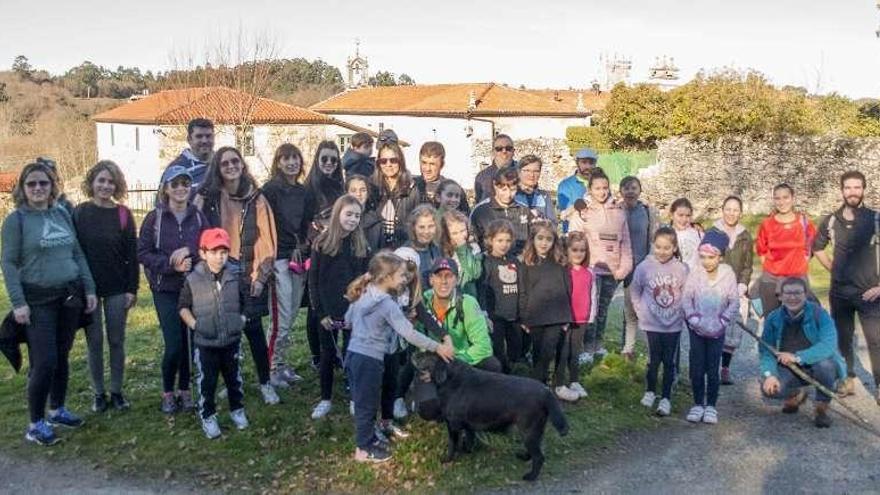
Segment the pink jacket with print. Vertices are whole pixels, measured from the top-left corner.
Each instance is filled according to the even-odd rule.
[[[575,213],[570,216],[569,231],[580,231],[586,234],[589,243],[590,265],[597,275],[612,275],[618,280],[624,279],[633,269],[632,249],[626,217],[626,213],[622,203],[611,201],[601,204],[587,200],[587,208],[579,213]]]
[[[724,336],[726,330],[736,318],[739,312],[739,293],[735,274],[729,265],[722,263],[718,266],[716,278],[710,281],[708,275],[702,266],[697,267],[689,275],[683,291],[683,310],[688,327],[699,335],[708,338],[720,338]]]

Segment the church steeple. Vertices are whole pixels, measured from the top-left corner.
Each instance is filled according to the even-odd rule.
[[[355,39],[356,49],[354,57],[348,57],[347,68],[347,85],[349,89],[353,89],[367,86],[369,81],[369,71],[367,57],[361,57],[359,51],[360,39]]]

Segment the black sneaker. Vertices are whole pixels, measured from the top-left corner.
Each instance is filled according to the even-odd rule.
[[[106,411],[109,407],[106,394],[95,394],[93,403],[92,407],[92,411],[98,413],[102,413]]]
[[[126,410],[130,408],[130,404],[124,397],[121,393],[111,393],[110,400],[113,406],[117,411],[121,411]]]
[[[357,448],[355,455],[355,461],[360,462],[381,463],[390,460],[392,456],[390,452],[379,444],[379,442],[376,442],[364,450]]]

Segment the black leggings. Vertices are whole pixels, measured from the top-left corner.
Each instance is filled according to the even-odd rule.
[[[175,391],[175,379],[178,385],[176,389],[186,391],[190,390],[191,359],[188,332],[179,315],[178,308],[179,292],[153,292],[153,299],[164,341],[164,349],[161,365],[163,388],[163,392],[169,393]]]
[[[270,377],[270,369],[268,347],[262,324],[262,318],[258,317],[254,317],[248,320],[244,328],[244,333],[247,337],[250,349],[254,360],[259,382],[262,385],[269,383]]]
[[[530,332],[533,348],[533,377],[542,383],[546,384],[549,373],[550,364],[555,361],[557,350],[557,345],[560,338],[562,325],[548,325],[546,326],[536,326],[530,327]]]
[[[493,348],[493,354],[500,362],[504,373],[509,373],[511,364],[522,360],[522,340],[523,332],[517,322],[496,319],[492,319],[493,328],[490,335]]]
[[[27,340],[31,370],[29,374],[27,393],[30,420],[34,423],[44,418],[47,399],[52,410],[64,407],[69,376],[69,363],[68,359],[75,335],[74,325],[78,322],[81,308],[74,309],[63,307],[62,298],[46,304],[31,305],[30,325],[26,327]]]
[[[338,339],[339,330],[327,330],[322,327],[318,330],[321,348],[319,366],[319,377],[321,393],[321,400],[331,400],[334,381],[334,368],[337,362],[341,363],[342,359],[345,355],[349,340],[350,340],[351,330],[347,329],[342,330],[343,337],[341,348]]]
[[[647,391],[656,393],[658,371],[661,364],[663,365],[662,398],[670,399],[675,372],[675,360],[679,347],[680,332],[668,333],[647,331],[649,350],[649,361],[646,376],[646,383]]]

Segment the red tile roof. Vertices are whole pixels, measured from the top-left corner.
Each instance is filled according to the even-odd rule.
[[[469,83],[465,84],[450,84],[373,87],[346,91],[309,107],[318,112],[333,114],[378,115],[385,114],[427,116],[470,116],[479,117],[502,116],[542,116],[585,117],[590,115],[589,107],[585,110],[579,110],[573,105],[555,101],[551,98],[531,91],[517,89],[492,83]]]
[[[583,104],[586,110],[591,113],[600,111],[604,109],[610,99],[610,92],[602,92],[598,94],[592,90],[588,90],[568,89],[564,90],[546,89],[527,89],[526,91],[535,95],[552,99],[572,109],[577,109],[579,95],[582,95]]]
[[[8,172],[0,172],[0,193],[11,193],[18,179],[20,171],[12,171]]]
[[[171,125],[184,124],[194,118],[207,118],[218,124],[235,124],[241,122],[243,116],[251,113],[251,124],[340,124],[334,119],[311,110],[263,98],[256,98],[246,93],[223,87],[205,87],[163,91],[120,106],[94,116],[93,120],[97,122],[138,124]]]

